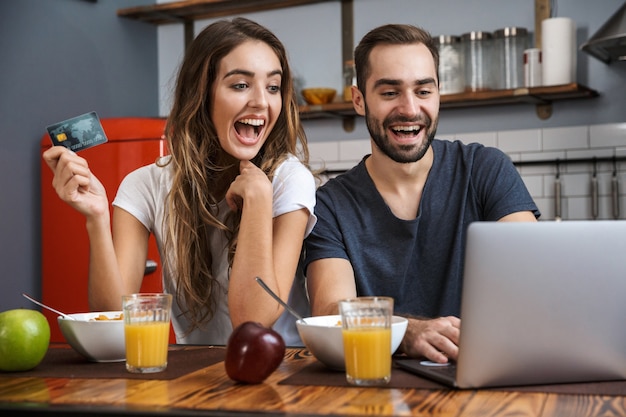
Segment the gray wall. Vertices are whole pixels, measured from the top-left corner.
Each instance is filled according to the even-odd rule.
[[[167,92],[171,87],[172,75],[182,51],[182,27],[178,25],[158,27],[116,17],[116,9],[152,3],[152,0],[101,0],[94,2],[78,0],[0,0],[0,191],[0,311],[26,305],[19,293],[26,292],[40,296],[40,143],[46,125],[93,109],[102,117],[139,116],[158,116],[167,106]],[[537,118],[533,107],[525,105],[442,111],[439,132],[443,135],[513,129],[530,129],[626,122],[626,62],[608,66],[580,52],[578,81],[599,91],[600,98],[555,103],[553,117],[544,121]],[[393,22],[418,24],[435,34],[458,34],[471,30],[492,30],[506,26],[534,27],[534,0],[355,0],[355,39],[359,39],[369,29],[380,24]],[[247,15],[273,30],[286,44],[295,70],[307,85],[328,85],[341,88],[341,69],[339,1]],[[579,43],[590,37],[624,0],[559,0],[557,14],[573,18],[577,22]],[[353,133],[344,132],[340,120],[306,121],[306,130],[311,142],[368,138],[362,122]],[[207,22],[197,22],[197,31]]]
[[[157,51],[155,26],[116,17],[116,9],[146,4],[150,0],[102,0],[95,2],[80,0],[0,0],[0,7],[0,168],[0,311],[20,307],[35,307],[21,297],[21,291],[39,297],[41,276],[40,257],[40,142],[48,124],[93,110],[102,118],[126,116],[156,116],[158,112]]]

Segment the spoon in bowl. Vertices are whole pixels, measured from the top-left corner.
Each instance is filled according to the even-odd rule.
[[[260,277],[256,277],[255,279],[260,286],[271,296],[280,304],[291,314],[296,318],[306,324],[306,322],[295,310],[286,303],[275,293],[268,287]]]
[[[62,316],[67,319],[74,320],[75,320],[75,318],[59,311],[40,302],[34,299],[28,295],[24,293],[22,293],[23,296],[32,302],[42,307],[58,314]]]

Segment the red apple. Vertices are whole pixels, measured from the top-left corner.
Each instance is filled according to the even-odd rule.
[[[234,381],[251,384],[258,384],[265,380],[271,373],[275,371],[282,361],[285,353],[285,344],[283,339],[277,332],[258,323],[249,321],[243,323],[234,329],[228,340],[226,348],[225,366],[227,375]]]

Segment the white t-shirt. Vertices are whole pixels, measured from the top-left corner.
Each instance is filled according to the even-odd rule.
[[[120,185],[113,205],[125,210],[138,219],[155,236],[160,256],[164,260],[164,231],[163,224],[166,198],[171,186],[171,164],[161,168],[155,163],[140,168],[127,175]],[[212,233],[210,241],[213,262],[212,271],[219,285],[214,300],[215,313],[212,319],[203,329],[196,329],[185,335],[190,326],[175,298],[172,308],[172,322],[177,342],[181,344],[194,344],[225,345],[232,331],[232,326],[229,314],[227,293],[228,289],[229,271],[227,256],[227,238],[223,232]],[[277,168],[272,182],[273,188],[273,217],[304,208],[309,211],[309,219],[303,239],[309,234],[316,222],[314,213],[315,197],[315,182],[312,174],[295,156],[291,155]],[[310,309],[305,287],[304,275],[299,264],[288,301],[303,317],[310,316]],[[282,336],[288,346],[303,346],[295,325],[295,320],[285,311],[273,326]],[[176,289],[171,272],[163,269],[163,285],[165,292],[176,294]],[[224,220],[230,209],[223,199],[218,205],[220,220]],[[251,279],[251,285],[257,284]],[[269,297],[267,302],[273,302]]]

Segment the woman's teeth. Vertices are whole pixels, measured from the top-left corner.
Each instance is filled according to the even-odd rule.
[[[246,124],[254,126],[260,126],[264,125],[264,120],[258,119],[243,119],[238,121],[241,123]]]

